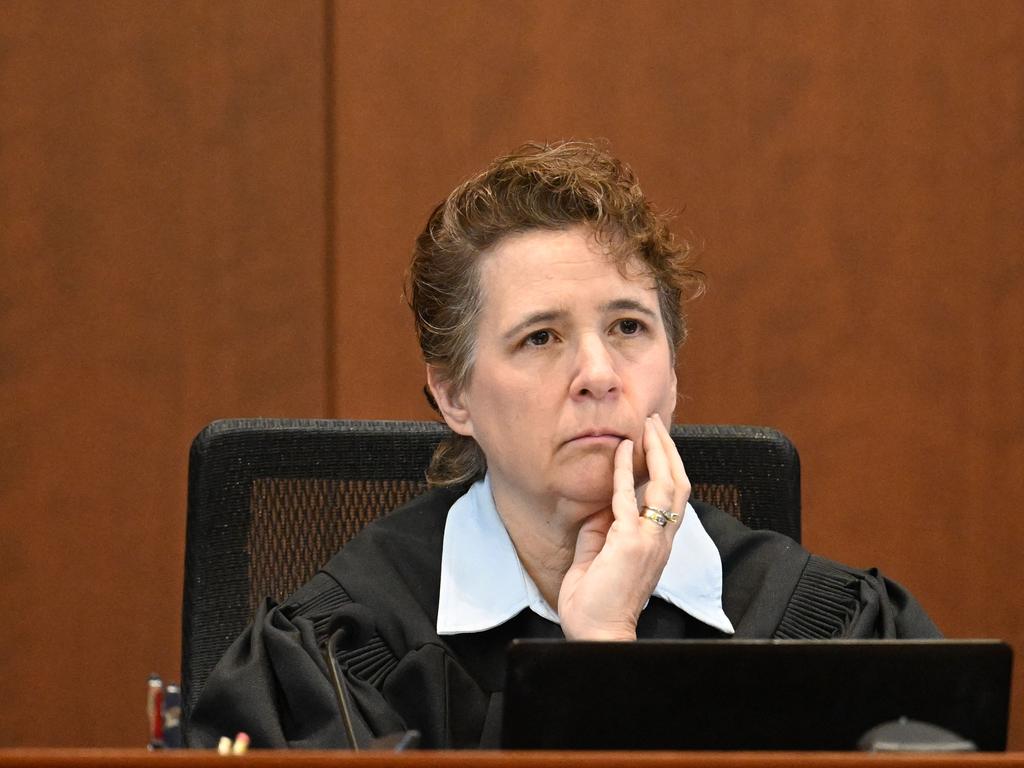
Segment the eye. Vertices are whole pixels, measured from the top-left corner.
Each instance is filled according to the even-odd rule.
[[[644,327],[641,321],[631,318],[625,318],[617,322],[618,331],[624,335],[629,336],[637,335],[642,331]]]
[[[547,330],[538,330],[528,335],[525,340],[524,345],[526,346],[539,347],[547,345],[551,340],[551,332]]]

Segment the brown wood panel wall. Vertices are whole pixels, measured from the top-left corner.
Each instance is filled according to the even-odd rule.
[[[325,262],[323,5],[285,6],[271,2],[15,2],[0,3],[0,421],[4,438],[0,454],[0,745],[140,745],[146,740],[141,691],[149,671],[177,676],[187,449],[193,435],[213,418],[251,414],[320,415],[325,408]]]
[[[806,541],[816,550],[856,565],[877,564],[914,590],[949,634],[1004,636],[1024,653],[1024,620],[1012,587],[1022,579],[1024,427],[1024,284],[1019,214],[1024,195],[1024,9],[1016,2],[851,3],[587,2],[169,2],[9,0],[0,7],[0,414],[7,439],[0,458],[3,637],[17,652],[0,655],[0,744],[133,744],[141,741],[141,683],[149,669],[176,669],[185,452],[193,432],[220,415],[270,415],[417,418],[429,416],[419,392],[423,378],[400,285],[410,246],[431,206],[465,175],[522,140],[601,136],[636,167],[647,190],[702,242],[710,293],[691,309],[692,337],[681,359],[682,421],[770,423],[794,437],[804,462]]]
[[[691,339],[681,358],[681,421],[770,424],[790,434],[803,458],[806,543],[815,550],[858,566],[876,565],[911,588],[950,636],[1003,636],[1024,653],[1024,614],[1014,586],[1024,579],[1024,472],[1024,228],[1024,7],[1015,2],[846,3],[652,2],[363,3],[339,1],[336,39],[339,180],[338,270],[338,414],[359,417],[420,417],[429,415],[418,394],[423,378],[397,281],[413,241],[433,203],[487,160],[525,140],[602,136],[633,165],[654,201],[682,211],[678,221],[703,247],[710,292],[691,309]],[[1017,672],[1015,744],[1024,738],[1020,715],[1023,676]]]

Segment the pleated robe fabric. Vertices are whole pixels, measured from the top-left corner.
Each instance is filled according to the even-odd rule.
[[[499,745],[506,648],[514,638],[563,638],[561,628],[526,609],[506,623],[485,632],[439,637],[436,631],[442,543],[446,514],[461,493],[438,488],[421,496],[370,525],[347,545],[307,584],[279,606],[268,599],[211,674],[186,726],[187,743],[194,747],[213,747],[221,736],[247,732],[254,747],[344,748],[348,745],[323,652],[332,613],[355,604],[363,642],[338,654],[354,707],[355,738],[364,747],[374,738],[409,729],[419,730],[423,748],[493,748]],[[723,562],[723,607],[739,638],[821,639],[826,638],[934,638],[942,635],[908,591],[873,570],[856,570],[811,554],[787,537],[771,532],[750,530],[725,513],[698,501],[692,504],[719,551]],[[638,638],[730,638],[662,600],[652,597],[637,626]],[[487,568],[486,553],[481,553],[480,568]]]

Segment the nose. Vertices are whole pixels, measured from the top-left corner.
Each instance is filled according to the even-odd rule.
[[[614,358],[602,338],[596,335],[586,335],[581,340],[576,354],[574,375],[571,387],[572,396],[576,399],[594,398],[601,399],[619,390],[621,383]]]

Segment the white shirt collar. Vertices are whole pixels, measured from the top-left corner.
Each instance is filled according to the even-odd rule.
[[[559,624],[557,613],[545,600],[523,567],[495,506],[488,476],[474,484],[449,510],[443,539],[437,633],[443,635],[483,631],[504,623],[528,607],[543,618]],[[722,567],[720,554],[688,503],[682,522],[676,534],[668,561],[653,593],[702,622],[730,635],[735,631],[722,608]]]

